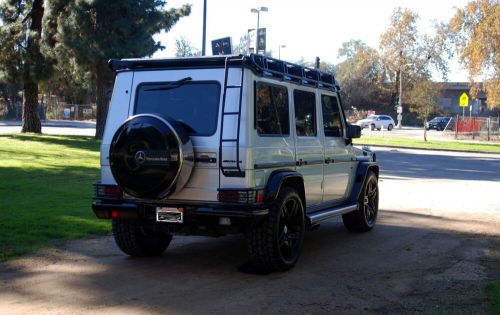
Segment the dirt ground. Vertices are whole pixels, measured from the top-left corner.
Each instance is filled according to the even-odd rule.
[[[134,259],[120,253],[111,236],[67,242],[0,265],[0,314],[246,314],[414,314],[487,314],[484,286],[500,279],[500,155],[492,155],[405,150],[377,149],[381,165],[379,218],[376,228],[369,233],[357,234],[347,232],[339,219],[322,223],[321,228],[306,235],[302,255],[297,266],[289,272],[258,275],[243,271],[247,258],[244,240],[240,235],[219,238],[177,237],[162,258]]]

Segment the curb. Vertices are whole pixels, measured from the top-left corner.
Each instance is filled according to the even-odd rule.
[[[406,149],[424,150],[429,151],[434,151],[453,152],[474,153],[489,154],[496,155],[500,155],[500,152],[475,151],[469,150],[459,150],[447,149],[431,148],[411,147],[401,146],[385,145],[371,144],[367,144],[355,143],[354,146],[361,146],[389,148]]]

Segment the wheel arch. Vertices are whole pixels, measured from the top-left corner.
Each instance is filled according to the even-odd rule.
[[[303,178],[301,174],[293,170],[276,170],[271,173],[267,182],[266,189],[266,194],[265,203],[269,204],[274,201],[277,197],[281,189],[286,186],[295,189],[299,195],[305,209],[306,203],[305,191]]]
[[[367,178],[370,171],[373,171],[379,179],[379,166],[377,162],[369,161],[364,161],[359,163],[356,173],[354,185],[349,199],[352,203],[356,203],[358,199],[362,189],[364,186]]]

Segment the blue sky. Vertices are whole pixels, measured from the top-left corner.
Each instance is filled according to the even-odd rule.
[[[394,9],[398,6],[411,9],[419,15],[418,29],[421,34],[431,34],[433,21],[449,21],[457,7],[464,7],[468,0],[384,0],[349,0],[345,1],[315,0],[302,1],[294,0],[267,0],[263,1],[245,0],[207,0],[207,54],[210,54],[210,40],[230,36],[235,44],[251,28],[255,28],[257,23],[257,14],[251,13],[249,9],[264,6],[269,10],[260,14],[260,27],[267,28],[267,49],[272,51],[277,58],[279,45],[287,45],[281,51],[281,58],[292,62],[303,58],[307,61],[313,61],[317,55],[326,62],[338,63],[337,53],[343,42],[359,38],[371,47],[378,48],[380,37],[389,24],[389,19]],[[167,48],[161,52],[157,52],[153,57],[173,57],[175,52],[175,39],[183,36],[196,48],[201,49],[202,33],[203,0],[167,0],[167,8],[176,7],[189,2],[192,6],[191,16],[183,18],[166,34],[160,34],[156,36]],[[467,81],[466,72],[461,69],[454,59],[450,64],[452,70],[449,76],[449,81]]]

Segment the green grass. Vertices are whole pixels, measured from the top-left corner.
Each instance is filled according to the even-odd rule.
[[[395,138],[389,137],[385,138],[379,137],[363,137],[358,139],[354,139],[354,144],[360,144],[405,147],[415,148],[434,149],[441,149],[461,151],[487,152],[494,153],[500,153],[500,144],[491,144],[451,141],[438,141],[434,140],[425,142],[424,140],[407,138]]]
[[[0,135],[0,261],[4,261],[12,257],[32,251],[43,246],[51,245],[57,240],[63,240],[81,237],[88,235],[110,233],[110,222],[97,220],[91,209],[93,190],[92,184],[98,180],[99,172],[99,142],[91,138],[72,136],[21,135]]]
[[[496,315],[500,315],[500,282],[496,282],[496,283],[489,284],[486,288],[487,295],[491,306],[491,312],[489,313]]]

